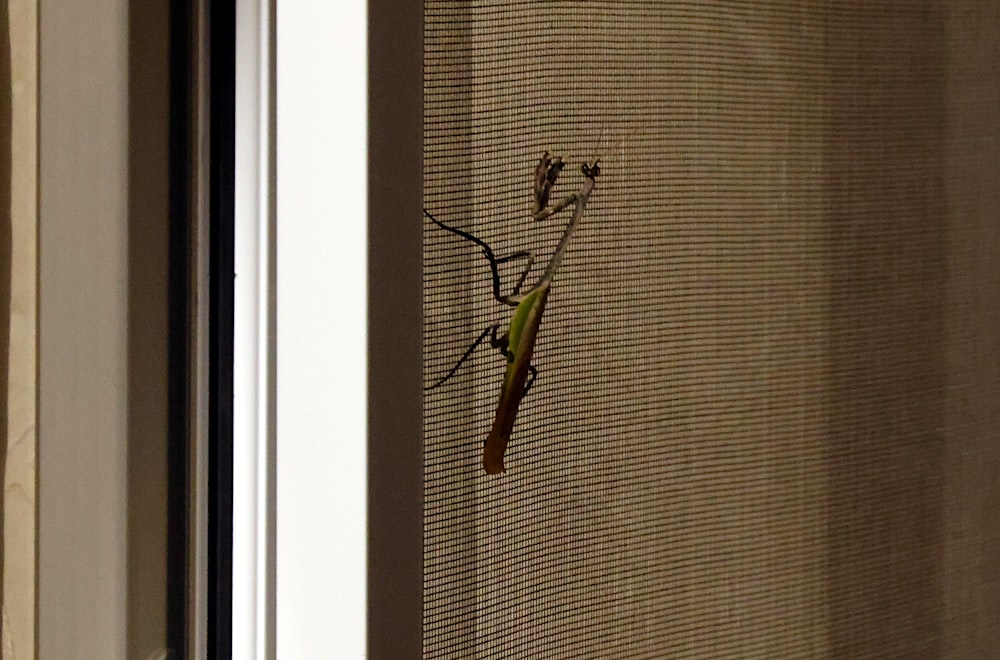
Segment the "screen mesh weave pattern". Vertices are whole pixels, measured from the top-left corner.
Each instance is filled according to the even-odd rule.
[[[504,2],[425,1],[425,208],[439,220],[480,237],[500,256],[530,248],[538,257],[528,282],[538,278],[566,226],[568,212],[537,223],[530,218],[532,169],[546,149],[570,162],[558,182],[556,198],[580,187],[579,164],[600,158],[602,169],[580,227],[552,287],[533,358],[539,375],[521,406],[501,476],[482,473],[482,445],[495,415],[505,359],[484,343],[447,383],[425,393],[425,551],[424,649],[427,658],[991,657],[1000,644],[1000,471],[1000,189],[998,185],[1000,3],[531,1]],[[424,220],[425,384],[444,376],[484,328],[511,315],[491,294],[489,266],[478,247]],[[501,266],[505,292],[517,280],[517,262]]]

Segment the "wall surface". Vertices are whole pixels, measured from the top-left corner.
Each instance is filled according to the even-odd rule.
[[[127,375],[128,65],[128,9],[126,0],[84,0],[72,3],[43,0],[39,7],[39,80],[38,363],[38,651],[41,658],[126,658],[126,653]]]

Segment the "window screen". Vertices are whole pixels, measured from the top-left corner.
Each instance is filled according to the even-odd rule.
[[[997,50],[999,3],[579,1],[467,2],[428,0],[425,4],[424,206],[436,219],[483,239],[500,256],[527,249],[538,255],[527,286],[538,278],[567,224],[569,212],[538,222],[530,218],[533,170],[544,150],[567,160],[553,198],[580,188],[580,163],[600,159],[601,171],[579,227],[552,285],[532,360],[539,374],[521,404],[501,476],[482,472],[482,447],[495,415],[506,359],[484,342],[446,383],[425,393],[424,650],[428,658],[989,657],[1000,644],[1000,493],[996,479],[1000,465],[1000,256]],[[482,330],[512,314],[492,297],[489,265],[478,246],[424,219],[424,383],[430,386],[452,367]],[[499,267],[505,293],[516,283],[519,261]]]

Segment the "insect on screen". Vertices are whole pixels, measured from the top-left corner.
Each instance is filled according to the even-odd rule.
[[[424,578],[424,653],[430,658],[933,656],[984,652],[998,642],[994,628],[974,623],[1000,616],[1000,538],[988,522],[1000,512],[1000,494],[983,490],[1000,462],[994,431],[1000,419],[1000,344],[990,329],[1000,319],[996,104],[975,101],[996,91],[991,52],[999,19],[979,20],[959,2],[931,9],[906,3],[738,3],[602,1],[425,2],[424,155]],[[546,152],[564,162],[546,203],[575,198],[565,209],[539,221],[532,217]],[[498,416],[514,423],[500,470],[484,470],[484,444]],[[497,300],[486,245],[496,258],[501,299],[515,291],[527,258],[502,259],[529,250],[535,257],[519,296]],[[524,303],[557,253],[562,259],[533,318]],[[535,335],[533,348],[504,335],[518,314]],[[564,253],[557,247],[590,180],[585,206]],[[515,411],[501,392],[531,384]],[[479,337],[485,338],[451,377],[433,388]],[[504,375],[528,351],[533,370]]]

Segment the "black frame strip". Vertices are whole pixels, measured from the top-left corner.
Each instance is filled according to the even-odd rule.
[[[189,557],[189,514],[192,495],[189,482],[191,435],[190,411],[192,364],[191,345],[193,316],[192,301],[192,259],[191,246],[195,220],[193,207],[195,165],[192,138],[193,104],[192,75],[194,59],[197,55],[193,43],[193,19],[195,8],[193,0],[172,0],[169,9],[169,159],[168,194],[169,214],[168,243],[168,401],[167,490],[168,494],[167,529],[167,645],[181,657],[191,657],[187,629],[189,614],[187,593]]]
[[[368,308],[368,658],[377,659],[417,658],[422,656],[423,530],[422,383],[422,221],[423,2],[400,3],[389,0],[370,0],[368,4],[368,160],[369,257]]]
[[[220,0],[209,3],[210,152],[209,343],[209,488],[208,521],[208,654],[210,658],[230,658],[232,654],[232,579],[233,507],[233,396],[234,244],[235,89],[236,17],[235,0]]]

